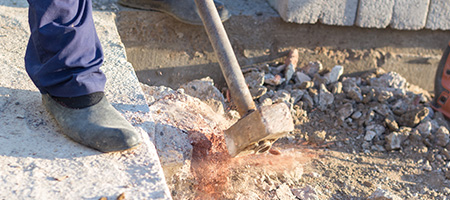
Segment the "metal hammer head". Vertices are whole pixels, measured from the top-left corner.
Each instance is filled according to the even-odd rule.
[[[270,149],[273,142],[275,142],[277,139],[294,130],[293,120],[289,109],[285,103],[279,103],[268,106],[263,106],[243,117],[237,122],[225,131],[225,138],[229,154],[233,157],[240,155],[245,155],[253,153],[261,153]]]

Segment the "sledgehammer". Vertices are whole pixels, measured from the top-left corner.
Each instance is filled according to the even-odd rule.
[[[229,154],[233,157],[240,155],[244,155],[254,153],[262,153],[268,151],[276,140],[289,132],[294,130],[293,120],[289,109],[286,104],[282,103],[256,108],[255,104],[246,83],[240,67],[232,48],[232,47],[215,6],[213,0],[195,0],[202,21],[219,62],[223,74],[233,99],[242,118],[225,131],[225,139]]]

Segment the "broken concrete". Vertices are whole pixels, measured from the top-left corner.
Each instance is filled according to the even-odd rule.
[[[105,50],[105,63],[102,68],[108,79],[105,93],[112,105],[125,116],[142,136],[145,142],[135,150],[121,153],[114,153],[104,154],[85,147],[70,140],[62,134],[41,104],[40,95],[25,72],[23,58],[29,35],[26,1],[0,1],[0,68],[2,72],[0,76],[0,143],[1,147],[0,152],[0,199],[99,199],[103,197],[114,199],[121,195],[129,199],[172,199],[169,192],[154,144],[153,135],[155,127],[154,121],[150,115],[143,93],[131,64],[127,62],[124,47],[120,40],[115,24],[115,14],[110,12],[94,12],[95,23],[100,39]]]

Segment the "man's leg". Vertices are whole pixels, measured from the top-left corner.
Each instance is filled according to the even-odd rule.
[[[147,10],[154,10],[166,13],[170,15],[176,19],[182,22],[195,25],[203,25],[196,6],[194,0],[119,0],[119,3],[122,5],[134,8],[142,9]],[[214,0],[216,7],[222,22],[227,20],[230,16],[229,11],[225,7],[223,3],[217,0]]]
[[[66,135],[76,141],[89,147],[105,152],[125,150],[137,146],[141,139],[132,126],[109,103],[106,99],[103,92],[106,79],[100,68],[103,61],[103,52],[95,30],[92,15],[92,5],[91,0],[29,0],[29,21],[31,33],[25,57],[25,66],[30,77],[42,94],[43,104],[56,121]]]

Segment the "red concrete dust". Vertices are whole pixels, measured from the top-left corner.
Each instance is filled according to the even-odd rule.
[[[223,135],[211,134],[206,135],[199,132],[190,132],[190,136],[193,148],[191,164],[191,169],[196,181],[196,199],[220,199],[222,194],[226,189],[229,179],[230,171],[229,167],[230,157],[227,151]]]
[[[235,158],[231,158],[228,153],[224,139],[223,134],[206,134],[199,132],[189,132],[190,138],[192,142],[193,150],[191,165],[191,169],[196,181],[196,199],[224,199],[224,195],[234,191],[230,191],[230,178],[233,172],[245,166],[252,166],[255,170],[260,169],[270,170],[277,172],[289,171],[304,164],[315,157],[315,151],[310,151],[298,145],[281,147],[282,151],[276,150],[271,154],[265,154],[251,155]]]

